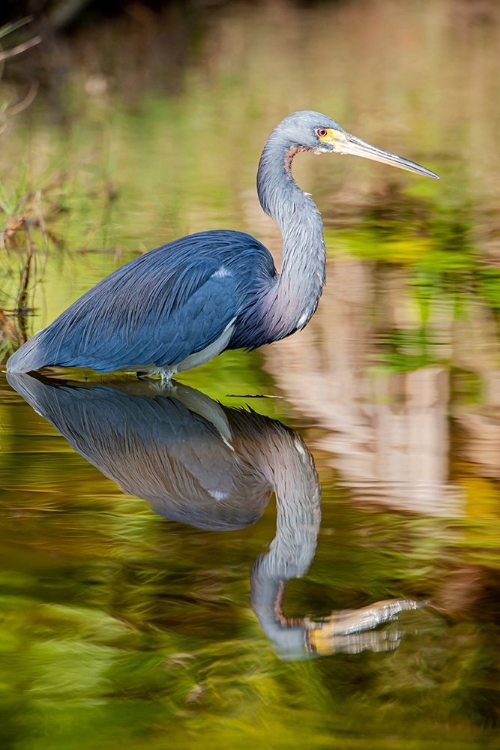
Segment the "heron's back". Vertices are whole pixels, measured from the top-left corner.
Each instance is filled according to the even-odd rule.
[[[177,364],[192,354],[201,351],[217,340],[230,325],[236,326],[241,314],[264,295],[276,279],[276,270],[270,252],[250,235],[235,231],[215,230],[183,237],[134,259],[105,278],[64,311],[51,325],[40,331],[8,360],[7,369],[11,372],[27,372],[48,366],[89,367],[102,372],[145,366],[166,367]]]

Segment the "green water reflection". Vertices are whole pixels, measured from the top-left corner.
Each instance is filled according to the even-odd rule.
[[[211,731],[214,744],[249,746],[265,733],[271,746],[286,741],[320,747],[332,742],[355,747],[366,740],[388,746],[388,733],[403,747],[430,747],[428,734],[455,747],[495,746],[498,717],[498,519],[435,518],[354,505],[317,456],[323,483],[323,519],[314,563],[303,579],[288,581],[283,606],[286,617],[328,616],[332,610],[356,608],[387,597],[432,598],[434,606],[403,614],[393,630],[392,651],[343,654],[301,664],[279,662],[252,612],[250,570],[275,534],[275,511],[269,506],[256,526],[223,531],[209,531],[169,521],[151,512],[143,502],[127,495],[71,448],[53,427],[2,384],[3,455],[1,644],[5,746],[42,747],[50,736],[52,747],[81,747],[98,739],[101,747],[116,747],[117,738],[128,747],[163,746],[166,736],[174,743],[198,743],[198,732]],[[55,421],[78,449],[129,491],[138,490],[137,468],[132,467],[133,438],[120,439],[118,454],[110,454],[102,425],[84,437],[93,420],[80,405],[76,420],[67,404],[38,391],[36,407]],[[148,446],[143,459],[146,470],[141,494],[152,493],[154,466],[162,465],[167,486],[156,512],[174,513],[161,507],[170,495],[179,502],[181,482],[174,456],[185,465],[192,447],[174,423],[173,464],[166,461],[165,448]],[[284,485],[289,471],[295,480],[284,501],[292,503],[298,487],[292,460],[308,451],[291,432],[268,420],[272,441],[263,454],[272,465],[272,447],[285,462]],[[247,493],[242,517],[229,525],[243,525],[259,516],[270,482],[261,475],[255,455],[242,476]],[[301,532],[280,579],[303,573],[314,552],[314,522],[301,517]],[[209,462],[219,483],[234,482],[212,452]],[[101,395],[94,412],[105,422],[106,391],[110,386],[98,386]],[[291,455],[275,437],[276,428],[294,449]],[[259,417],[252,418],[260,440],[267,437]],[[196,520],[198,511],[187,504],[185,520]],[[125,412],[124,426],[134,429],[133,414]],[[313,502],[317,479],[308,469]],[[118,409],[126,394],[118,383]],[[218,447],[231,453],[218,434]],[[239,429],[229,411],[231,430]],[[204,423],[198,408],[197,429]],[[115,419],[117,437],[124,430]],[[222,433],[229,428],[215,420]],[[191,494],[200,497],[192,482]]]
[[[302,568],[279,573],[287,581],[282,609],[286,624],[317,622],[338,610],[365,608],[386,599],[433,602],[383,627],[393,648],[287,662],[252,602],[252,568],[276,536],[277,516],[274,500],[257,508],[255,523],[224,531],[198,528],[153,513],[138,485],[126,485],[107,468],[105,476],[52,425],[0,379],[0,745],[21,750],[100,748],[243,747],[498,748],[499,744],[500,443],[499,226],[500,21],[495,3],[439,2],[350,1],[344,3],[229,5],[209,13],[174,81],[164,82],[171,69],[140,57],[153,38],[161,49],[165,20],[145,29],[131,20],[74,31],[65,59],[54,57],[54,67],[65,73],[56,97],[44,88],[32,108],[7,122],[0,151],[4,231],[25,211],[38,258],[30,294],[32,330],[50,321],[77,296],[126,259],[184,233],[220,227],[251,231],[279,257],[280,239],[275,225],[260,211],[253,185],[259,152],[270,129],[289,111],[310,107],[330,114],[355,135],[422,163],[441,174],[440,183],[348,159],[297,157],[298,183],[313,194],[325,218],[329,279],[317,314],[304,332],[258,353],[230,352],[181,378],[230,413],[236,407],[254,408],[271,433],[292,437],[314,462],[321,493],[321,518],[306,526],[316,540],[301,546]],[[0,253],[0,308],[13,307],[24,259],[24,237]],[[258,470],[243,481],[249,496],[264,489]],[[16,78],[4,80],[9,92],[16,92]],[[47,217],[50,233],[42,232],[39,216]],[[275,485],[266,477],[266,502]]]

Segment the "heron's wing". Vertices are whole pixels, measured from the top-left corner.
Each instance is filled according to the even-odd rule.
[[[138,365],[151,365],[164,366],[177,364],[191,354],[200,351],[218,339],[238,313],[238,301],[233,277],[216,276],[220,264],[211,260],[203,259],[194,264],[190,263],[166,275],[160,269],[148,268],[146,276],[127,275],[111,289],[101,289],[102,297],[93,294],[94,310],[87,309],[78,331],[74,331],[72,323],[68,320],[68,333],[74,341],[63,347],[57,363],[68,366],[92,366],[99,370],[119,369]]]
[[[191,354],[201,351],[218,339],[239,314],[240,300],[234,277],[217,275],[220,264],[210,259],[202,259],[166,276],[160,272],[157,276],[148,268],[149,278],[142,281],[137,279],[129,286],[121,287],[112,305],[102,311],[101,322],[93,335],[92,328],[84,334],[88,346],[93,339],[93,353],[95,357],[95,369],[103,370],[124,368],[136,365],[155,365],[159,367],[178,364]],[[118,318],[113,314],[121,309],[122,313]],[[88,350],[84,357],[88,359]]]
[[[104,279],[66,310],[53,324],[41,331],[14,355],[15,362],[9,363],[11,371],[23,372],[50,365],[73,366],[89,366],[101,372],[143,365],[169,366],[177,364],[191,354],[199,352],[217,340],[240,313],[247,287],[252,255],[249,236],[231,232],[214,232],[187,237],[139,257]],[[235,258],[239,257],[235,242],[243,246],[245,259],[244,268],[235,265]]]

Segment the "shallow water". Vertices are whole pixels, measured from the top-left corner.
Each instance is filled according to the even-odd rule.
[[[130,380],[100,383],[35,380],[28,375],[10,379],[30,406],[2,381],[2,615],[1,628],[4,746],[43,747],[49,735],[53,747],[82,747],[99,737],[99,747],[154,745],[196,743],[200,732],[211,732],[212,745],[249,746],[264,735],[271,744],[364,746],[365,741],[384,747],[496,747],[498,723],[498,517],[494,479],[465,456],[442,486],[422,476],[356,483],[343,467],[347,452],[339,449],[336,460],[324,445],[335,436],[311,420],[260,416],[262,400],[250,402],[255,412],[220,404],[183,385],[168,395]],[[358,632],[362,608],[374,617]],[[278,519],[270,499],[274,489],[280,506]],[[384,614],[396,614],[402,612],[384,625]],[[423,447],[428,433],[421,422]]]
[[[439,183],[353,160],[297,158],[297,179],[316,199],[325,220],[329,279],[317,313],[305,331],[256,353],[230,352],[184,376],[171,393],[126,376],[104,380],[86,372],[52,373],[52,379],[0,378],[0,745],[24,750],[97,748],[242,747],[497,748],[500,712],[500,350],[499,151],[494,146],[500,118],[500,99],[492,94],[499,75],[497,6],[433,1],[409,7],[395,2],[348,2],[300,9],[285,4],[228,7],[209,13],[196,49],[183,67],[175,97],[160,86],[155,65],[133,68],[143,34],[107,23],[72,40],[80,60],[66,83],[66,122],[57,125],[44,98],[6,130],[0,161],[8,190],[17,190],[8,153],[26,153],[27,181],[41,191],[38,209],[63,204],[47,237],[34,225],[39,279],[31,294],[33,331],[49,321],[78,295],[137,251],[201,228],[230,227],[253,232],[279,256],[279,234],[257,205],[253,184],[258,154],[269,129],[289,110],[309,107],[328,112],[358,136],[421,162],[443,176]],[[2,307],[14,296],[22,247],[2,256]],[[45,193],[51,171],[77,164],[73,174]],[[131,52],[120,71],[111,63],[126,41]]]

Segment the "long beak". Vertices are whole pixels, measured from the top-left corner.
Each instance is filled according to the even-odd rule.
[[[438,175],[431,171],[411,161],[391,153],[375,147],[345,132],[345,139],[340,139],[335,141],[335,152],[343,154],[349,154],[377,161],[412,172],[430,177],[435,179],[439,179]]]

